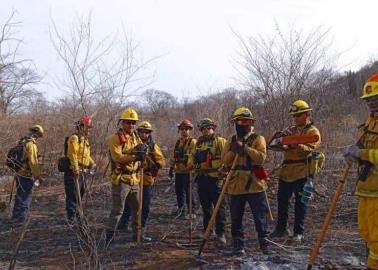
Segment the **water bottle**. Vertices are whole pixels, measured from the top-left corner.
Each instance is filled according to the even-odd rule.
[[[39,187],[40,185],[40,181],[38,179],[34,181],[34,186]]]
[[[311,197],[313,192],[314,192],[314,187],[313,182],[311,178],[309,178],[309,179],[305,184],[303,188],[303,191],[301,197],[301,202],[305,204],[307,204]]]

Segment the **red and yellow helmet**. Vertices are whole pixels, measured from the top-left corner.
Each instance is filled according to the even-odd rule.
[[[378,73],[376,73],[369,77],[364,86],[362,92],[362,96],[359,98],[364,99],[368,98],[378,95]]]

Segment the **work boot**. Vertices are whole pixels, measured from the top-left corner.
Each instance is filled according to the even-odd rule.
[[[289,236],[290,232],[289,229],[286,229],[282,230],[277,228],[268,236],[271,238],[277,238]]]
[[[217,234],[216,239],[217,242],[223,245],[226,245],[226,238],[224,233],[220,234]]]
[[[263,254],[268,255],[270,254],[269,248],[267,247],[269,247],[269,243],[267,238],[266,237],[262,237],[258,239],[260,247],[260,248]]]
[[[243,239],[239,238],[233,238],[233,244],[232,255],[237,256],[241,256],[245,255],[244,243]]]
[[[302,242],[304,238],[303,234],[297,233],[295,233],[293,237],[293,240],[296,242]]]

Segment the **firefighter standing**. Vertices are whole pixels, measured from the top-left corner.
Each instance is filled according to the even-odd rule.
[[[111,160],[111,172],[110,179],[112,186],[112,208],[109,217],[106,234],[106,245],[110,244],[112,240],[120,218],[122,215],[125,203],[128,204],[131,210],[134,239],[136,239],[137,225],[137,214],[139,205],[138,200],[138,193],[140,178],[139,169],[140,171],[140,165],[145,159],[147,149],[138,136],[135,131],[137,122],[139,119],[135,110],[128,108],[122,112],[119,122],[121,123],[121,127],[118,132],[109,136],[107,142]]]
[[[88,116],[84,115],[80,120],[75,123],[76,128],[76,132],[69,137],[67,143],[67,156],[70,161],[70,170],[64,172],[64,182],[66,198],[66,209],[68,221],[72,223],[75,218],[79,218],[77,208],[77,189],[75,181],[78,181],[78,185],[80,189],[80,198],[82,198],[85,192],[86,186],[86,175],[90,170],[95,168],[95,163],[91,157],[90,150],[90,146],[88,138],[89,132],[92,127],[92,119]]]
[[[12,219],[17,222],[23,222],[26,220],[31,203],[32,199],[32,189],[35,183],[42,183],[43,181],[41,174],[40,167],[38,161],[38,148],[36,142],[39,138],[43,137],[44,131],[43,127],[40,125],[34,125],[29,129],[30,133],[26,136],[22,138],[24,145],[24,162],[21,168],[16,175],[16,186],[17,190],[16,193],[14,206],[13,210]]]
[[[189,158],[188,164],[194,168],[196,176],[195,181],[197,181],[199,198],[203,212],[203,230],[205,231],[210,220],[213,209],[215,206],[222,188],[223,180],[218,170],[222,167],[221,157],[221,153],[224,147],[226,140],[219,136],[215,135],[214,131],[216,127],[214,121],[206,117],[199,122],[198,127],[202,134],[198,139],[195,146],[195,150]],[[216,230],[217,240],[221,243],[226,244],[225,231],[225,226],[226,220],[224,203],[222,202],[216,218]]]
[[[191,171],[188,165],[188,159],[194,150],[196,140],[192,138],[190,133],[193,128],[193,124],[187,119],[184,119],[177,125],[179,134],[179,138],[176,142],[170,164],[169,177],[173,179],[173,175],[175,172],[175,189],[177,200],[178,209],[175,214],[178,216],[184,215],[185,213],[184,202],[186,198],[187,209],[189,207],[189,191],[189,187],[190,175]],[[193,209],[195,209],[195,202],[193,199],[192,204]]]
[[[302,134],[317,135],[319,139],[318,142],[294,145],[283,146],[284,158],[279,174],[279,183],[277,195],[278,207],[278,216],[275,230],[270,235],[270,237],[282,237],[288,234],[287,224],[288,218],[288,208],[290,199],[294,192],[295,198],[295,205],[294,210],[295,214],[294,227],[294,241],[303,241],[304,226],[305,216],[307,208],[307,204],[301,200],[303,188],[308,179],[309,169],[309,155],[320,146],[321,139],[319,131],[313,124],[310,119],[310,111],[313,111],[308,104],[302,100],[297,100],[292,105],[288,114],[293,117],[294,125],[285,130],[285,135],[298,135]]]
[[[153,185],[158,172],[161,168],[165,166],[165,159],[159,146],[159,145],[154,142],[151,134],[153,131],[151,124],[147,121],[142,121],[138,126],[137,131],[139,136],[143,143],[148,146],[148,152],[147,157],[143,165],[144,170],[143,177],[143,192],[142,215],[142,221],[143,237],[145,241],[152,239],[144,235],[144,233],[150,210],[150,205],[153,193]],[[125,204],[124,211],[119,223],[118,229],[123,229],[127,228],[128,222],[131,215],[131,210],[129,205]]]
[[[242,223],[245,208],[245,204],[248,203],[252,212],[257,233],[260,247],[264,253],[268,253],[268,248],[267,235],[268,237],[267,218],[268,208],[265,196],[265,192],[267,188],[266,179],[268,175],[261,165],[264,161],[266,157],[266,143],[264,137],[255,133],[253,125],[255,120],[250,110],[244,107],[240,107],[234,113],[231,122],[235,124],[236,134],[231,137],[226,143],[222,153],[222,160],[225,166],[229,168],[233,162],[237,154],[239,156],[234,170],[229,172],[231,175],[229,184],[226,191],[230,195],[231,203],[230,209],[231,213],[232,225],[231,229],[233,245],[233,255],[241,255],[245,254],[244,245],[244,235]]]
[[[359,139],[356,145],[348,146],[343,153],[348,162],[359,161],[359,172],[355,195],[359,196],[358,217],[358,225],[360,233],[363,239],[367,244],[368,252],[367,269],[378,269],[378,172],[376,168],[378,164],[378,74],[373,74],[367,81],[364,86],[361,98],[365,101],[369,108],[370,114],[365,124],[359,126]]]

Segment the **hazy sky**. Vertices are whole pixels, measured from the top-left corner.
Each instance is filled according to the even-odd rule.
[[[209,91],[214,91],[234,85],[235,70],[232,66],[232,60],[239,48],[230,27],[244,35],[264,34],[268,35],[272,33],[276,22],[283,28],[291,27],[307,30],[320,25],[330,29],[334,40],[333,51],[345,51],[337,63],[341,70],[356,69],[378,55],[378,36],[376,29],[376,17],[374,12],[378,9],[378,1],[307,0],[189,0],[74,0],[2,0],[0,12],[1,24],[7,18],[13,9],[17,11],[16,20],[24,22],[19,34],[25,39],[21,52],[23,56],[34,60],[40,73],[45,76],[40,88],[51,98],[61,95],[51,82],[61,73],[60,64],[50,42],[49,29],[52,17],[58,26],[67,29],[75,15],[85,16],[92,11],[93,32],[100,37],[121,28],[123,23],[127,30],[140,45],[140,53],[145,59],[164,54],[150,66],[148,72],[155,73],[154,80],[149,87],[169,92],[177,96],[199,95]]]

